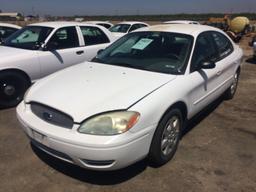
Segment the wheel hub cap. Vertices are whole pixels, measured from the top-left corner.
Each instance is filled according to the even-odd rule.
[[[176,143],[177,143],[180,130],[180,122],[178,117],[174,116],[167,123],[162,136],[161,147],[162,153],[165,155],[169,155],[172,151],[174,148]]]
[[[3,85],[4,89],[4,93],[8,96],[11,96],[15,94],[16,90],[14,86],[10,85],[3,84],[5,85]]]
[[[231,93],[234,94],[236,90],[238,81],[238,76],[239,75],[235,74],[232,85],[231,86]]]

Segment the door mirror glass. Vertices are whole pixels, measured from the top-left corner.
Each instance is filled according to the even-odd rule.
[[[105,49],[100,49],[99,51],[98,49],[97,55],[101,54],[104,50]]]
[[[201,67],[199,68],[204,69],[212,69],[216,67],[216,64],[214,62],[210,61],[206,61],[201,63]]]

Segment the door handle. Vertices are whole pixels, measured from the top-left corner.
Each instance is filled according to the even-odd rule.
[[[81,55],[85,52],[83,51],[77,51],[76,53],[77,55]]]
[[[222,74],[222,71],[219,71],[216,73],[218,77],[219,76]]]

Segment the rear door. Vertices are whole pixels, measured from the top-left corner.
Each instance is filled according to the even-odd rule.
[[[241,58],[236,54],[234,52],[234,48],[232,44],[228,38],[223,34],[219,32],[211,32],[212,37],[214,42],[215,42],[217,50],[218,50],[219,56],[217,60],[216,64],[218,68],[218,80],[219,84],[218,88],[220,92],[223,92],[228,89],[232,82],[236,69],[239,64]]]
[[[70,26],[72,27],[67,27],[59,28],[53,35],[47,43],[46,46],[51,50],[44,51],[40,51],[39,54],[39,58],[41,66],[41,77],[43,77],[57,71],[62,69],[82,62],[86,59],[84,50],[81,46],[81,44],[79,40],[77,28],[74,26]]]

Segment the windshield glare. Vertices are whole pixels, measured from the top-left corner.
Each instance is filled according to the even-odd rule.
[[[42,44],[51,32],[53,29],[53,28],[38,26],[28,26],[16,32],[4,41],[4,46],[6,46],[24,49],[35,50],[39,49],[41,44]]]
[[[109,29],[111,32],[126,33],[127,33],[131,25],[127,24],[118,24],[114,26]]]
[[[136,33],[131,33],[123,37],[114,43],[109,47],[100,53],[93,61],[106,64],[115,65],[150,71],[171,74],[183,74],[186,68],[189,56],[191,52],[193,41],[193,37],[189,35],[175,33],[165,32],[134,32]]]

